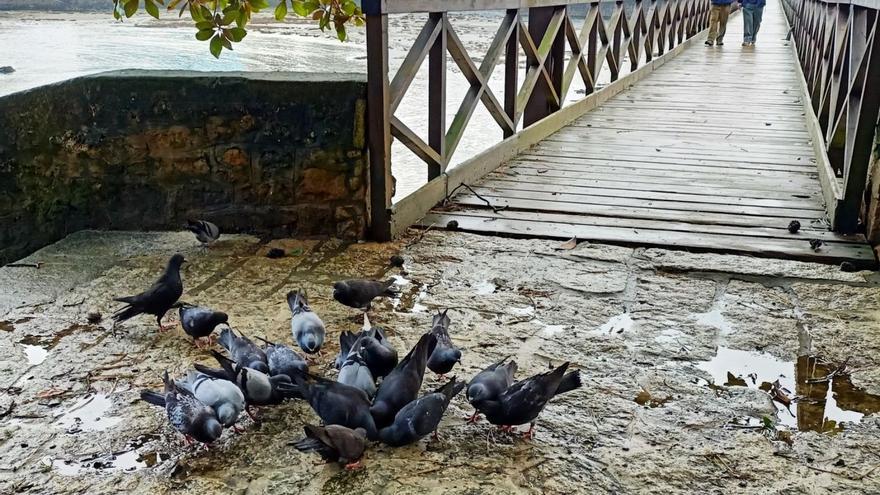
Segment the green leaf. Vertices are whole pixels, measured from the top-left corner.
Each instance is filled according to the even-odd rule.
[[[147,13],[156,19],[159,19],[159,10],[157,4],[150,0],[145,0],[145,9]]]
[[[229,33],[233,41],[239,42],[247,35],[247,31],[242,28],[233,28],[229,29]]]
[[[350,16],[354,15],[358,8],[357,3],[351,0],[347,0],[342,4],[342,9],[346,14]]]
[[[337,24],[336,26],[336,30],[337,38],[341,41],[345,41],[347,37],[346,33],[346,29],[344,24]]]
[[[223,48],[221,39],[220,35],[215,35],[210,42],[210,52],[215,58],[219,58]]]
[[[254,11],[258,11],[269,7],[270,6],[268,0],[250,0],[250,5],[252,10]]]
[[[287,0],[282,0],[275,9],[274,13],[276,20],[280,21],[284,20],[288,13]]]
[[[221,42],[223,46],[224,47],[229,50],[233,50],[233,48],[231,42],[224,36],[225,37],[221,37]]]
[[[137,0],[126,0],[124,6],[124,10],[125,16],[130,18],[136,13],[138,9],[138,5],[139,1]]]
[[[325,12],[321,19],[319,23],[319,26],[322,31],[328,27],[330,20],[330,16],[329,12]]]
[[[200,21],[202,22],[197,22],[195,25],[197,29],[202,30],[209,29],[213,29],[215,25],[213,22],[207,21]]]
[[[209,29],[203,29],[198,31],[195,36],[197,40],[201,41],[205,41],[211,38],[215,33],[214,29],[213,28]]]
[[[309,16],[314,9],[310,10],[306,7],[305,2],[301,0],[292,0],[292,5],[294,12],[297,16],[304,17]]]
[[[213,18],[213,13],[208,8],[204,6],[200,6],[199,12],[199,16],[200,14],[202,20],[211,21]]]
[[[365,22],[363,18],[359,17],[355,17],[354,20],[354,22],[355,26],[360,27],[364,26],[365,24]]]
[[[190,8],[190,13],[193,20],[197,22],[203,22],[208,20],[200,14],[200,10],[196,4],[192,3],[189,4]]]

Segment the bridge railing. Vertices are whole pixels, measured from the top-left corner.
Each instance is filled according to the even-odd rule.
[[[790,25],[812,112],[808,117],[819,142],[814,143],[820,162],[820,174],[833,227],[839,232],[850,233],[858,229],[865,202],[865,191],[880,107],[880,0],[783,0],[784,9]]]
[[[367,19],[368,101],[368,141],[371,189],[371,236],[382,241],[410,225],[457,186],[486,174],[517,152],[536,142],[589,109],[604,94],[606,99],[669,58],[679,51],[688,40],[708,26],[709,0],[640,0],[624,1],[532,0],[362,0]],[[501,11],[499,26],[482,60],[477,63],[467,50],[447,14],[448,12]],[[393,136],[426,164],[428,184],[392,207],[391,142]],[[472,114],[482,102],[506,139],[449,171],[450,162],[467,128]],[[427,12],[427,20],[395,75],[389,78],[388,15]],[[426,57],[428,61],[427,137],[421,137],[394,115]],[[446,122],[447,97],[446,74],[449,57],[469,82],[469,90],[450,123]],[[574,77],[581,77],[586,91],[583,99],[562,109]],[[504,88],[498,95],[487,82],[503,56]],[[605,68],[613,82],[597,93],[597,78]],[[520,49],[525,57],[526,71],[521,81],[519,69]],[[586,13],[583,18],[572,16],[572,8],[579,5]],[[566,48],[571,54],[566,62]]]

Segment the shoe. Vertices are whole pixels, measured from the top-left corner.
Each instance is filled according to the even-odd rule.
[[[755,46],[755,42],[750,42],[749,45],[750,46],[754,47]]]
[[[707,46],[712,46],[715,44],[712,41],[708,40],[706,40],[704,44]]]
[[[717,43],[717,46],[723,46],[724,44],[723,42],[719,40]]]
[[[745,41],[742,44],[743,47],[745,47],[749,46],[749,42]]]

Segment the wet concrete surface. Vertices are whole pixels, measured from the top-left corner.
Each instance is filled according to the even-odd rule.
[[[188,233],[79,232],[23,261],[43,263],[40,268],[0,267],[0,493],[660,493],[880,493],[880,311],[880,290],[874,273],[845,273],[832,266],[753,258],[582,244],[571,250],[556,250],[557,242],[418,231],[393,244],[342,244],[335,241],[261,240],[246,236],[226,236],[211,249],[202,249]],[[111,328],[112,297],[138,292],[153,282],[171,253],[185,253],[183,300],[227,311],[234,329],[290,343],[286,291],[303,286],[329,329],[328,345],[315,370],[329,377],[340,331],[358,329],[355,312],[332,301],[330,282],[346,277],[397,277],[400,298],[374,305],[371,322],[386,327],[397,349],[407,349],[429,328],[432,310],[450,308],[452,338],[463,350],[462,364],[452,373],[467,380],[487,364],[509,354],[518,361],[521,377],[567,360],[583,371],[584,388],[554,399],[538,420],[536,439],[529,441],[499,431],[484,422],[469,426],[463,419],[473,411],[461,395],[454,399],[441,426],[441,439],[396,449],[374,444],[367,452],[363,471],[349,472],[295,451],[287,442],[300,436],[302,424],[318,420],[303,402],[262,409],[260,425],[243,418],[244,433],[227,432],[209,451],[188,446],[168,427],[163,412],[137,400],[141,388],[158,388],[163,369],[180,374],[195,362],[212,363],[207,351],[196,349],[181,331],[157,334],[154,319],[145,316]],[[403,269],[388,267],[389,256],[400,253],[406,260]],[[272,246],[289,253],[279,260],[264,257]],[[429,373],[424,390],[441,384]]]

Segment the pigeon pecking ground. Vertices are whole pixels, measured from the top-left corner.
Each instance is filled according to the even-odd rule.
[[[459,232],[416,232],[394,244],[343,244],[333,241],[276,240],[262,245],[255,237],[226,235],[206,251],[189,233],[79,232],[28,257],[42,268],[0,268],[0,449],[0,493],[281,493],[665,493],[868,492],[880,485],[880,455],[875,451],[880,425],[880,361],[880,291],[874,274],[841,272],[837,267],[785,261],[584,244],[572,250],[556,251],[557,242],[482,237]],[[518,380],[570,360],[585,386],[555,398],[540,416],[533,441],[501,432],[486,423],[468,424],[465,420],[473,411],[462,392],[453,399],[440,425],[440,440],[424,439],[409,447],[368,446],[362,470],[347,472],[335,464],[315,465],[317,457],[300,453],[287,443],[302,437],[303,424],[318,422],[309,406],[300,400],[262,409],[260,425],[243,418],[243,433],[229,431],[209,450],[185,446],[158,409],[138,400],[141,388],[160,390],[163,369],[176,376],[196,362],[216,367],[209,351],[197,349],[182,329],[159,334],[151,317],[134,319],[111,331],[112,295],[134,293],[150,285],[173,252],[185,254],[183,300],[226,312],[238,332],[291,345],[287,292],[302,287],[328,330],[323,352],[312,369],[330,378],[340,331],[359,331],[351,310],[333,301],[332,282],[350,277],[397,278],[398,300],[376,299],[369,318],[404,355],[427,330],[436,311],[450,308],[450,336],[463,355],[449,375],[467,381],[486,366],[508,355],[518,362]],[[833,380],[833,409],[806,400],[795,405],[796,420],[757,386],[764,380],[793,380],[799,350],[826,359],[829,373],[845,361],[851,377]],[[431,392],[443,384],[429,371],[420,393]],[[737,371],[742,362],[754,359],[756,377]],[[273,247],[288,253],[278,260],[264,256]],[[403,268],[388,266],[391,255],[403,255]],[[841,426],[823,421],[825,415],[844,422]],[[714,364],[723,356],[734,356],[730,363]],[[724,379],[726,364],[734,376]]]

